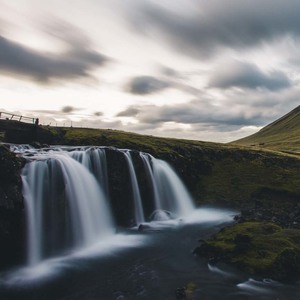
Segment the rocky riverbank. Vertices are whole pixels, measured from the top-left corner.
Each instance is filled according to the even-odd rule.
[[[194,254],[205,257],[213,264],[220,262],[224,262],[234,266],[252,276],[259,278],[270,278],[281,281],[293,281],[299,279],[300,269],[300,232],[299,228],[300,206],[298,203],[294,209],[286,209],[279,212],[278,208],[265,208],[259,203],[256,208],[248,210],[243,210],[240,215],[235,216],[236,223],[229,227],[222,229],[218,234],[207,240],[200,240],[200,246],[194,250]]]

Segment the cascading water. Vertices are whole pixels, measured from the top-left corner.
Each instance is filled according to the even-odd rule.
[[[142,159],[153,187],[154,197],[155,206],[158,213],[155,217],[160,219],[164,218],[169,218],[169,213],[171,213],[178,217],[184,216],[190,214],[194,210],[194,206],[191,198],[188,192],[176,174],[172,169],[165,161],[157,159],[152,156],[148,154],[140,153]],[[165,216],[162,215],[166,212]]]
[[[143,210],[143,206],[139,188],[137,179],[132,160],[131,155],[129,151],[123,151],[123,152],[125,156],[129,171],[131,182],[133,196],[135,213],[135,221],[137,225],[145,221],[144,213]]]
[[[107,202],[94,176],[82,165],[64,153],[45,155],[36,160],[26,164],[22,174],[24,197],[26,202],[28,225],[28,260],[30,265],[38,264],[45,257],[56,255],[66,249],[71,249],[78,248],[89,245],[105,236],[113,233],[113,224],[111,215],[107,206]]]
[[[107,165],[106,155],[105,148],[101,148],[91,148],[76,150],[67,153],[70,155],[70,156],[82,164],[92,173],[93,173],[96,178],[99,182],[106,197],[109,198],[108,184]]]
[[[118,205],[113,201],[109,200],[106,151],[109,149],[102,147],[90,147],[76,148],[60,147],[38,150],[26,147],[21,147],[18,152],[23,154],[29,161],[25,166],[22,173],[23,189],[28,218],[28,259],[29,265],[36,265],[44,259],[62,254],[69,251],[87,246],[102,240],[106,236],[112,235],[115,230],[111,209],[111,205]],[[194,208],[191,198],[178,177],[168,164],[145,153],[140,153],[140,157],[144,164],[144,170],[147,174],[152,189],[154,209],[151,220],[160,221],[184,216],[192,212]],[[145,222],[143,203],[133,161],[129,150],[110,149],[109,151],[117,151],[123,154],[128,168],[131,187],[135,222],[137,225]]]

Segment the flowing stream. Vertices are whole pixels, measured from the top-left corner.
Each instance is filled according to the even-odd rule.
[[[164,299],[179,299],[180,288],[189,284],[194,285],[193,299],[298,299],[300,292],[300,283],[286,285],[266,279],[257,281],[225,265],[210,265],[203,259],[193,256],[192,251],[197,245],[197,240],[206,238],[233,222],[235,211],[213,208],[195,208],[192,200],[183,184],[174,171],[167,163],[146,153],[135,154],[129,150],[122,150],[97,147],[59,147],[37,150],[27,146],[12,145],[12,149],[25,157],[28,161],[22,172],[23,190],[26,205],[27,221],[27,262],[18,269],[0,273],[0,299],[57,300]],[[110,185],[108,176],[111,165],[107,157],[108,151],[116,151],[120,160],[113,163],[127,168],[128,177],[124,178],[130,187],[130,195],[124,195],[124,199],[130,198],[132,202],[122,208],[134,216],[134,226],[130,227],[118,226],[118,206],[120,202],[113,199],[110,194],[116,187]],[[146,186],[150,187],[150,196],[148,201],[142,191]],[[136,166],[136,159],[141,161],[140,167]]]

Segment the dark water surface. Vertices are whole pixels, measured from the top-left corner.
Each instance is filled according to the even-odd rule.
[[[245,275],[229,269],[225,266],[209,266],[205,260],[194,256],[192,252],[197,245],[197,240],[206,238],[219,230],[222,226],[228,225],[233,212],[228,212],[227,214],[201,222],[193,220],[185,222],[176,221],[157,224],[143,231],[131,230],[116,236],[114,240],[98,247],[66,257],[46,261],[35,268],[21,270],[0,275],[0,300],[16,299],[33,300],[65,300],[156,299],[176,299],[176,289],[193,282],[197,288],[193,299],[300,299],[300,283],[285,285],[270,280],[258,281],[251,280]],[[204,216],[200,214],[200,219]]]

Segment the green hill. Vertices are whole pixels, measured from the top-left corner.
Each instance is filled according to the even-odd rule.
[[[240,208],[253,207],[256,201],[260,200],[272,205],[273,200],[277,203],[283,202],[287,205],[293,206],[295,200],[300,194],[300,175],[299,170],[300,160],[284,153],[274,153],[263,149],[251,148],[238,145],[205,142],[180,139],[163,138],[138,134],[116,130],[80,128],[69,128],[47,127],[53,133],[51,144],[66,145],[96,145],[130,149],[147,152],[158,158],[164,159],[172,165],[183,180],[194,197],[195,201],[199,204],[217,203],[222,205]]]
[[[300,105],[293,110],[277,120],[263,128],[258,132],[252,135],[242,139],[232,142],[231,144],[263,148],[279,151],[295,154],[300,154]]]
[[[44,146],[44,143],[52,145],[86,146],[90,145],[113,147],[147,152],[158,158],[163,159],[171,164],[185,183],[193,196],[197,204],[217,204],[241,209],[254,207],[258,200],[267,203],[271,207],[274,201],[276,206],[283,202],[285,206],[293,207],[300,194],[300,175],[299,171],[300,161],[298,156],[294,157],[285,153],[270,151],[256,147],[247,147],[236,144],[226,144],[150,136],[116,130],[104,129],[78,128],[73,127],[67,128],[46,126],[39,128],[42,130],[33,144],[35,147]],[[7,135],[5,142],[11,142],[16,143],[20,135]]]

